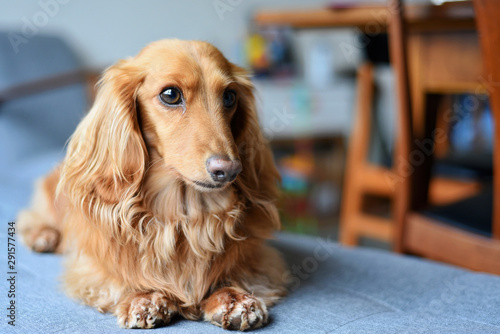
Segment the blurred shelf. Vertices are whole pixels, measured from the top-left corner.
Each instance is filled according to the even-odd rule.
[[[255,80],[257,107],[261,126],[267,138],[271,140],[280,139],[307,138],[313,138],[329,136],[338,136],[347,137],[351,129],[352,115],[352,110],[354,106],[354,79],[344,79],[335,81],[330,85],[323,87],[314,87],[299,79],[290,80]]]

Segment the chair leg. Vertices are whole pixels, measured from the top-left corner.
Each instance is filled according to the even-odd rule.
[[[405,25],[403,21],[404,13],[404,8],[401,0],[390,0],[389,5],[393,13],[388,29],[389,37],[389,48],[392,65],[395,71],[395,80],[397,100],[397,104],[396,108],[398,116],[397,125],[398,133],[396,137],[396,150],[394,170],[397,175],[400,171],[404,171],[404,158],[409,156],[412,145],[413,131],[410,90],[408,76]],[[395,230],[394,251],[403,253],[404,249],[403,241],[406,215],[410,206],[412,189],[410,177],[403,177],[403,181],[397,186],[394,201],[394,210]],[[397,159],[401,156],[403,159]]]
[[[350,137],[345,171],[342,202],[341,219],[340,242],[346,245],[358,245],[359,234],[356,217],[360,214],[362,207],[362,199],[364,194],[362,186],[359,181],[360,175],[363,171],[363,167],[367,162],[367,154],[369,147],[372,112],[372,104],[374,91],[373,76],[373,66],[370,64],[365,64],[359,67],[357,78],[357,103],[354,127]]]
[[[340,241],[342,244],[350,246],[357,246],[359,239],[359,231],[357,225],[357,217],[361,211],[362,207],[362,198],[363,194],[360,188],[355,186],[349,187],[348,185],[356,182],[351,178],[355,178],[358,173],[352,171],[350,172],[346,172],[346,181],[344,185],[344,192],[343,196],[341,218]]]
[[[359,242],[359,236],[358,232],[354,229],[352,229],[352,226],[346,223],[347,227],[344,225],[341,231],[340,236],[340,243],[346,246],[357,246]]]

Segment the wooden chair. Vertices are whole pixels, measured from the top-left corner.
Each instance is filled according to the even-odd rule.
[[[388,199],[393,205],[396,194],[397,183],[389,181],[398,179],[398,172],[392,168],[376,165],[368,161],[368,154],[372,137],[370,133],[373,121],[374,77],[374,68],[372,64],[366,63],[359,67],[357,77],[357,103],[354,120],[354,126],[351,133],[345,170],[341,216],[340,242],[349,246],[357,245],[361,237],[366,237],[390,243],[394,243],[396,226],[394,215],[388,214],[382,216],[367,212],[364,208],[364,201],[368,196]],[[434,66],[429,67],[429,71],[422,67],[429,57],[436,60],[436,52],[441,60],[464,45],[456,42],[457,33],[452,43],[435,43],[444,41],[439,34],[432,35],[432,50],[427,50],[424,56],[419,55],[426,46],[422,41],[429,34],[416,34],[412,35],[411,41],[412,51],[418,54],[412,57],[413,75],[413,91],[418,98],[411,101],[411,106],[416,106],[419,112],[413,114],[410,120],[417,119],[415,129],[420,130],[423,117],[419,107],[425,99],[425,89],[429,86],[442,86],[443,78],[433,78],[439,62]],[[446,177],[435,177],[430,181],[429,190],[429,202],[433,204],[445,204],[469,197],[479,191],[480,187],[479,182]],[[453,78],[446,78],[446,89],[460,81]],[[435,150],[442,152],[446,151],[446,147],[442,145]],[[398,12],[397,8],[392,8],[389,12]],[[477,52],[473,50],[470,58],[475,56]],[[394,62],[397,62],[397,56],[393,54]],[[436,40],[436,35],[440,36],[441,40]],[[473,44],[475,40],[469,38]],[[443,128],[447,124],[440,124]]]
[[[396,159],[396,171],[402,176],[395,199],[396,238],[395,249],[400,252],[411,253],[477,270],[500,274],[500,130],[500,87],[495,87],[495,83],[500,82],[500,65],[497,60],[500,49],[500,9],[496,0],[475,0],[474,3],[480,39],[486,82],[493,83],[485,89],[489,94],[495,125],[493,171],[493,193],[491,238],[458,227],[436,218],[431,218],[420,211],[428,205],[428,194],[432,157],[428,157],[425,162],[415,167],[414,172],[404,174],[404,161],[408,161],[411,153],[415,151],[409,86],[406,35],[401,0],[392,0],[393,7],[402,9],[392,11],[393,15],[390,27],[390,47],[392,62],[396,72],[396,82],[398,102],[398,126],[400,130],[397,140],[397,155],[403,159]],[[433,126],[432,122],[428,122],[424,132],[427,136],[431,131]]]

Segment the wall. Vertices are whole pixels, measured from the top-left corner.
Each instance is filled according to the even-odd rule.
[[[177,1],[155,0],[140,1],[136,0],[46,0],[30,1],[22,0],[20,1],[2,1],[0,15],[0,29],[10,31],[24,29],[31,33],[30,26],[39,33],[60,35],[67,39],[81,55],[85,65],[91,68],[98,68],[109,65],[118,59],[134,55],[151,41],[166,38],[195,39],[208,41],[214,44],[232,60],[237,61],[237,43],[244,37],[252,11],[259,8],[272,8],[321,6],[329,1],[322,0],[275,0],[271,1],[259,0],[213,0],[203,1],[187,0]],[[18,47],[22,53],[22,43]]]
[[[37,33],[58,34],[66,38],[81,55],[86,67],[97,68],[109,65],[118,59],[134,55],[149,42],[164,38],[197,39],[209,41],[217,46],[233,61],[238,61],[235,44],[244,36],[252,14],[256,9],[284,8],[321,7],[333,2],[354,4],[367,2],[366,0],[204,0],[180,0],[176,1],[160,0],[102,0],[4,0],[1,5],[0,16],[0,29],[11,31],[18,30],[31,24],[36,28]],[[426,0],[406,0],[406,2],[421,2]],[[384,0],[371,0],[370,2],[384,3]]]

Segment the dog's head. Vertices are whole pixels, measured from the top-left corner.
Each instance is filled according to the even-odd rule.
[[[235,138],[241,130],[233,119],[245,117],[245,112],[242,108],[248,95],[248,85],[241,85],[241,70],[229,63],[217,49],[208,43],[170,40],[155,43],[143,50],[140,55],[128,64],[142,69],[143,79],[137,90],[137,101],[140,111],[141,127],[149,150],[160,156],[163,163],[174,171],[187,183],[203,191],[208,191],[223,188],[233,181],[243,169]]]
[[[264,141],[259,128],[254,104],[253,87],[245,71],[227,60],[217,49],[208,43],[176,40],[163,40],[150,45],[134,58],[121,61],[106,70],[101,80],[95,104],[89,113],[80,124],[69,145],[67,157],[63,166],[62,180],[74,201],[83,202],[81,192],[92,194],[109,203],[118,202],[133,198],[141,189],[142,180],[151,164],[162,164],[170,175],[181,179],[187,185],[201,191],[218,191],[235,182],[244,193],[252,193],[256,196],[265,189],[266,196],[274,197],[277,174],[270,151]]]

